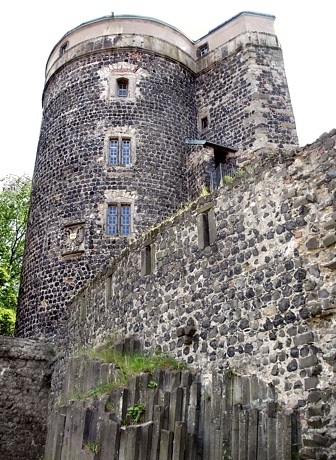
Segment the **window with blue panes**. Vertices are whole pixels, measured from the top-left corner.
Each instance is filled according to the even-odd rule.
[[[131,206],[128,204],[122,204],[116,203],[118,204],[114,204],[108,205],[107,224],[107,233],[112,235],[116,235],[125,236],[131,234]]]
[[[121,164],[123,165],[127,165],[131,163],[131,141],[128,139],[124,139],[122,140],[121,151]]]
[[[131,164],[131,140],[127,139],[111,138],[109,141],[109,164],[116,165],[127,165]]]
[[[118,97],[127,97],[128,95],[128,80],[126,79],[119,79],[118,81],[117,79],[118,93]]]

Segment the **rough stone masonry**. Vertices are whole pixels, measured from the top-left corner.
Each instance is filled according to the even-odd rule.
[[[273,30],[274,16],[242,12],[194,43],[173,27],[153,19],[126,16],[102,18],[82,25],[65,34],[52,51],[46,67],[46,81],[43,96],[43,118],[34,174],[16,334],[24,338],[48,338],[57,352],[52,380],[52,402],[60,394],[68,355],[79,346],[97,344],[112,335],[138,336],[146,350],[158,348],[185,360],[191,366],[201,369],[204,383],[215,370],[231,369],[237,374],[258,377],[276,389],[279,407],[300,412],[302,429],[302,458],[335,459],[335,252],[335,131],[323,134],[315,144],[299,149],[280,45]],[[108,212],[127,205],[130,216],[127,236],[118,231],[108,232]],[[220,175],[220,188],[208,194],[214,173],[233,167],[235,179],[225,173]],[[36,370],[39,384],[45,371]],[[112,145],[123,146],[124,150],[113,150]],[[34,367],[41,359],[27,361]]]
[[[332,458],[336,455],[335,408],[335,298],[336,294],[335,273],[335,187],[336,183],[335,160],[335,130],[325,134],[315,143],[302,149],[282,152],[256,164],[253,160],[244,167],[244,175],[215,192],[192,203],[187,210],[177,214],[130,244],[120,255],[112,259],[108,268],[99,275],[68,304],[64,338],[70,350],[84,344],[96,345],[111,336],[139,336],[147,349],[157,348],[186,360],[190,365],[202,369],[204,376],[213,369],[232,368],[234,372],[244,375],[257,375],[276,388],[280,406],[300,410],[303,434],[302,458]],[[60,386],[55,373],[54,392]],[[204,216],[209,224],[204,227]]]

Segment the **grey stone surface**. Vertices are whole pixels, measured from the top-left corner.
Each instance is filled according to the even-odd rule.
[[[127,398],[122,397],[122,392],[110,394],[108,401],[105,396],[75,400],[64,394],[65,407],[53,407],[49,418],[47,445],[45,455],[46,460],[62,460],[80,458],[127,460],[147,459],[156,460],[164,459],[171,460],[218,460],[222,458],[245,458],[272,459],[276,451],[278,460],[290,460],[300,445],[299,426],[294,422],[297,411],[280,410],[276,403],[277,396],[275,390],[270,390],[265,383],[256,376],[225,375],[218,372],[212,372],[210,381],[205,381],[203,373],[186,370],[183,373],[157,370],[152,374],[140,377],[145,381],[157,380],[158,385],[158,405],[149,405],[148,402],[153,394],[153,390],[147,387],[142,390],[141,401],[146,403],[146,416],[135,424],[130,420],[126,421],[120,417],[126,410],[115,410],[121,405],[127,408],[134,402],[131,395],[137,393],[138,379],[133,379],[128,385]],[[68,381],[80,389],[85,387],[87,381],[86,372],[91,374],[92,366],[87,359],[82,359],[81,376],[78,381],[73,374],[73,366],[69,363],[67,369]],[[311,427],[317,414],[310,409]],[[319,416],[323,417],[324,405],[320,405]],[[320,440],[315,437],[316,443]]]
[[[6,460],[36,460],[43,455],[46,438],[47,418],[51,371],[50,364],[51,356],[49,348],[46,342],[0,336],[0,458]]]

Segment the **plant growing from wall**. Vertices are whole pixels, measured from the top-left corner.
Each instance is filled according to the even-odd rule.
[[[157,388],[158,386],[157,382],[150,380],[147,386],[147,387],[153,389],[153,388]]]
[[[85,442],[85,448],[89,451],[95,454],[97,454],[100,452],[101,448],[100,442],[98,441],[93,441],[89,439]]]
[[[228,379],[232,380],[234,377],[234,373],[231,367],[227,367],[225,370],[225,375]]]
[[[121,384],[127,384],[130,378],[145,372],[150,373],[157,369],[177,370],[182,369],[186,369],[187,365],[185,361],[180,361],[165,353],[159,352],[150,354],[142,353],[121,353],[115,350],[111,343],[106,343],[106,344],[97,348],[89,350],[85,352],[90,358],[95,359],[114,364],[119,371]]]
[[[96,387],[88,391],[85,397],[92,397],[96,398],[105,395],[103,394],[108,394],[116,385],[117,387],[118,382],[100,382]]]
[[[242,168],[238,168],[236,171],[236,177],[242,177],[244,174],[244,172]]]
[[[209,195],[210,193],[209,187],[205,184],[203,184],[201,188],[201,192],[200,197],[203,197]]]
[[[138,402],[136,405],[132,406],[127,409],[127,417],[131,419],[132,423],[135,424],[139,423],[139,422],[144,414],[146,409],[145,406],[145,404],[141,402]]]
[[[224,175],[223,178],[224,183],[229,183],[233,182],[233,177],[232,177],[228,175]]]

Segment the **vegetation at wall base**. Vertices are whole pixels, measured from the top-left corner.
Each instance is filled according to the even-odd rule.
[[[119,369],[121,375],[126,383],[130,378],[143,373],[151,373],[157,369],[178,370],[187,368],[187,363],[184,361],[180,361],[166,353],[156,351],[156,352],[150,354],[138,352],[134,352],[122,353],[115,350],[111,344],[107,344],[107,345],[87,351],[88,355],[91,359],[96,359],[113,364]]]
[[[93,398],[99,398],[110,393],[114,388],[128,386],[131,379],[141,374],[146,373],[150,374],[157,370],[178,370],[187,368],[187,363],[184,361],[180,361],[165,353],[156,350],[152,353],[131,352],[123,353],[117,351],[109,341],[100,347],[81,350],[81,351],[75,355],[85,359],[97,360],[114,365],[116,371],[112,380],[105,381],[101,381],[93,388],[84,391],[79,385],[74,386],[66,399],[77,400],[89,400]],[[150,380],[147,386],[148,390],[158,388],[158,383],[153,380]],[[57,403],[58,407],[67,403],[62,397]],[[134,408],[134,414],[140,408]],[[132,418],[132,414],[129,414],[129,418]]]
[[[84,448],[90,452],[95,453],[93,454],[97,454],[100,452],[101,448],[101,446],[99,442],[97,441],[93,441],[89,439],[84,443]]]

